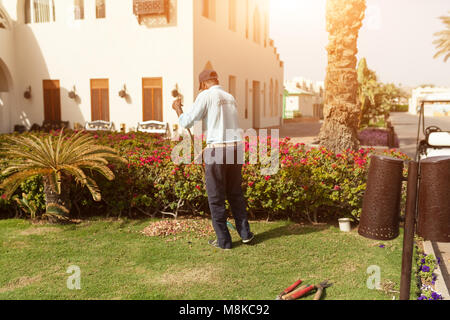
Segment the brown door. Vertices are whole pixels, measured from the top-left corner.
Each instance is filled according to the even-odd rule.
[[[253,102],[252,100],[253,106],[253,128],[255,129],[259,129],[260,127],[260,120],[261,114],[260,110],[261,110],[260,106],[261,98],[260,100],[261,95],[260,82],[256,81],[253,81]]]
[[[153,120],[163,122],[163,99],[162,78],[143,78],[142,83],[143,89],[143,121],[149,121]]]
[[[43,80],[44,104],[44,121],[61,121],[61,111],[60,88],[60,84],[59,80]]]
[[[91,121],[103,120],[104,121],[110,121],[109,108],[109,79],[91,79]]]

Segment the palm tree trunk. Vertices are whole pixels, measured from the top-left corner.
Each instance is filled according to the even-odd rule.
[[[326,91],[324,112],[325,120],[319,136],[320,144],[335,152],[340,152],[347,149],[355,149],[359,148],[358,134],[360,111],[358,100],[358,86],[356,66],[357,62],[356,56],[358,52],[357,45],[358,34],[364,18],[366,6],[365,0],[327,0],[327,31],[329,32],[328,59],[327,75],[325,81]]]
[[[46,204],[46,214],[50,216],[56,216],[66,218],[70,215],[71,203],[69,195],[69,189],[70,183],[68,183],[68,178],[64,176],[61,186],[61,194],[57,193],[54,185],[50,182],[50,178],[46,176],[47,177],[43,177],[44,185],[44,189]]]

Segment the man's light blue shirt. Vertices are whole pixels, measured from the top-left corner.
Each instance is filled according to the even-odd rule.
[[[179,119],[179,123],[183,128],[190,129],[197,121],[202,121],[203,128],[203,132],[206,136],[207,144],[214,144],[240,142],[242,141],[242,131],[239,127],[238,112],[235,98],[220,86],[216,85],[200,93],[197,98],[192,109],[188,112],[181,115]]]

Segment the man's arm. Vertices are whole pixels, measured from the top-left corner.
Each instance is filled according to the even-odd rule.
[[[176,111],[179,118],[179,124],[184,128],[189,129],[194,125],[196,121],[199,121],[203,119],[206,113],[207,107],[207,100],[205,94],[200,94],[197,98],[196,102],[194,104],[193,108],[188,113],[184,113],[182,109],[182,105],[180,100],[175,101],[172,108]]]
[[[179,118],[183,113],[182,104],[181,99],[176,99],[178,100],[174,101],[172,108],[175,110]]]

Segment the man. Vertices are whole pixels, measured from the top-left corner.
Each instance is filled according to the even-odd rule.
[[[173,108],[179,116],[179,122],[182,127],[189,129],[198,121],[202,121],[207,140],[207,147],[205,151],[205,175],[206,185],[213,226],[216,233],[217,239],[209,242],[212,246],[227,250],[232,248],[232,240],[227,225],[227,214],[225,204],[225,199],[229,201],[236,224],[236,228],[244,243],[248,244],[253,240],[254,236],[250,229],[246,207],[246,203],[242,189],[242,162],[237,159],[243,152],[237,148],[243,148],[241,131],[238,124],[238,115],[235,98],[224,90],[219,84],[218,75],[214,70],[205,70],[199,75],[200,87],[200,93],[197,98],[192,109],[187,113],[183,113],[181,100],[174,101]]]

